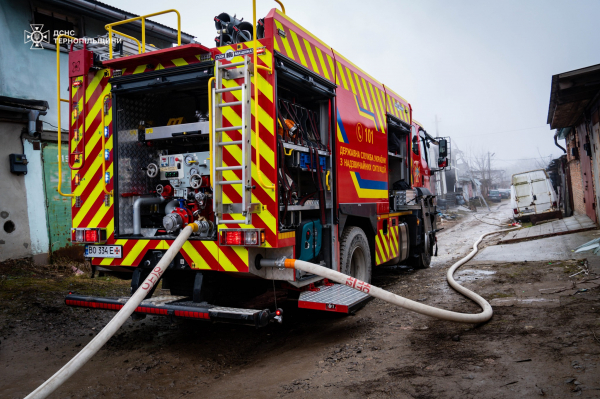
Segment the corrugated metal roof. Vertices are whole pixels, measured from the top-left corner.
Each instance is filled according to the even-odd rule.
[[[103,6],[104,7],[108,8],[116,12],[124,13],[125,14],[129,14],[131,19],[132,18],[138,17],[140,16],[129,12],[99,1],[95,0],[85,0],[86,2]],[[155,24],[162,27],[168,29],[173,29],[173,30],[177,29],[148,19],[147,21],[150,21]],[[186,33],[182,31],[181,33],[189,36],[194,37],[193,35]]]
[[[122,20],[139,17],[139,15],[132,13],[110,5],[96,0],[46,0],[43,2],[59,5],[68,8],[83,10],[88,13],[95,14],[104,17],[104,19],[112,21]],[[146,21],[156,26],[166,30],[170,30],[176,33],[178,29],[150,20],[152,19],[147,19]],[[183,31],[181,33],[182,37],[182,41],[188,42],[196,37]],[[120,14],[118,19],[114,16],[102,11],[102,8],[116,14]],[[148,28],[147,26],[147,32],[151,32]],[[187,40],[183,40],[184,35]],[[139,23],[139,21],[137,21],[133,24]],[[139,25],[136,27],[139,29]]]

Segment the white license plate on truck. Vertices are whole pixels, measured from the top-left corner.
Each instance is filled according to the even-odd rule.
[[[85,257],[91,257],[112,258],[122,258],[122,246],[95,245],[87,245],[85,248]]]

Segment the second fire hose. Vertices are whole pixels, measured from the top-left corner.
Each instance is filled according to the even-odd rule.
[[[447,280],[452,288],[475,302],[482,308],[482,312],[475,314],[469,314],[450,311],[423,304],[395,294],[352,277],[319,265],[299,260],[282,258],[276,260],[262,259],[260,263],[261,267],[269,267],[290,268],[321,276],[337,283],[346,285],[397,306],[419,313],[445,320],[466,323],[480,323],[488,321],[494,315],[491,305],[481,296],[457,283],[453,277],[454,271],[474,257],[483,238],[489,235],[514,230],[514,228],[485,233],[473,244],[473,250],[466,256],[451,266],[447,273]]]

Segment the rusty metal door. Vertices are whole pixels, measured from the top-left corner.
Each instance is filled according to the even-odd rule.
[[[44,143],[43,150],[43,160],[44,178],[50,245],[50,251],[54,254],[57,250],[71,245],[71,199],[68,197],[63,197],[57,192],[58,178],[58,143]],[[71,193],[71,181],[70,170],[67,162],[68,144],[63,144],[61,149],[63,157],[62,164],[62,189],[63,193]]]
[[[577,128],[579,147],[580,163],[582,179],[582,183],[584,192],[584,198],[586,214],[592,221],[596,222],[594,185],[593,180],[591,154],[591,145],[589,137],[586,131],[585,124],[581,123]]]

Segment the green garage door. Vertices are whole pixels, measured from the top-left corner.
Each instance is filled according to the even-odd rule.
[[[71,245],[71,198],[62,196],[57,192],[58,180],[58,145],[55,143],[44,143],[43,148],[43,163],[47,213],[51,253]],[[63,159],[62,162],[62,193],[71,193],[70,180],[70,170],[67,163],[68,145],[63,143],[61,150]]]

